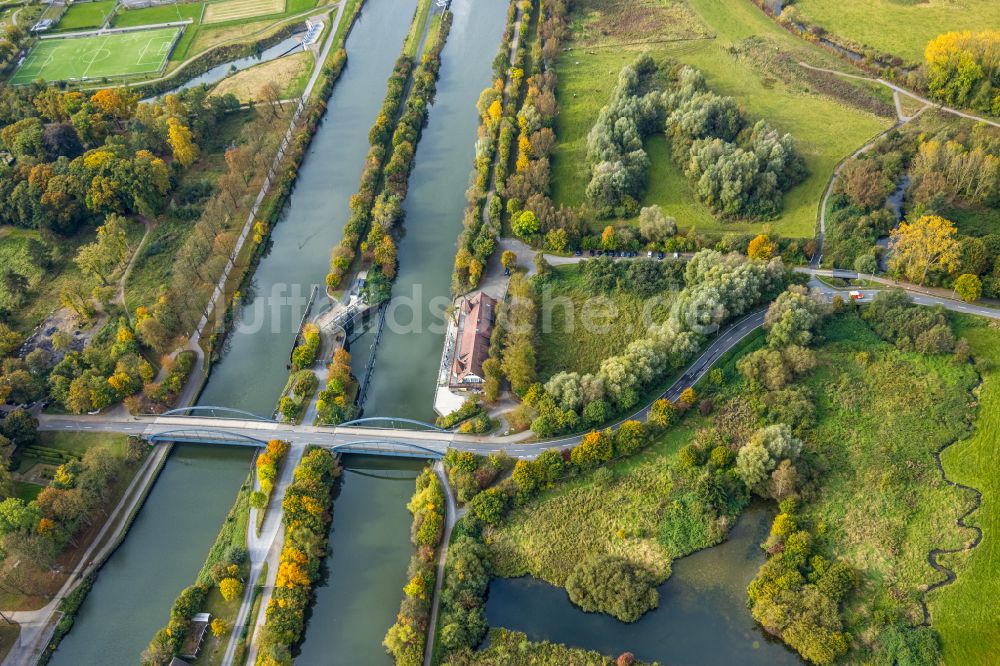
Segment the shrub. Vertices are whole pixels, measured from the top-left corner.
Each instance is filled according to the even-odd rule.
[[[657,607],[659,599],[654,574],[640,566],[624,558],[608,555],[597,555],[580,562],[574,569],[566,581],[566,587],[570,600],[587,612],[605,612],[624,622],[635,622],[647,611]]]

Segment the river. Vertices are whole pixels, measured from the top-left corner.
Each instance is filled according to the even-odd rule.
[[[802,665],[800,659],[782,644],[766,636],[754,621],[745,605],[747,586],[766,557],[758,545],[768,536],[772,513],[763,503],[754,503],[745,511],[725,542],[676,561],[671,576],[659,589],[659,607],[632,624],[622,623],[608,615],[584,612],[570,602],[564,590],[533,578],[497,579],[491,583],[487,607],[488,624],[525,632],[532,640],[547,640],[595,650],[612,657],[630,650],[640,660],[656,661],[673,666],[691,666],[707,664],[740,664],[746,666]]]
[[[262,259],[254,279],[254,296],[245,296],[247,303],[224,357],[214,368],[198,404],[232,407],[269,415],[285,382],[287,357],[312,283],[323,283],[331,248],[339,242],[348,207],[346,202],[356,189],[367,147],[367,132],[382,103],[386,81],[406,33],[416,4],[415,0],[367,0],[348,41],[349,61],[331,96],[328,111],[303,162],[295,188],[281,220],[275,228],[269,253]],[[75,625],[53,658],[52,664],[70,666],[85,664],[134,664],[154,633],[167,622],[170,606],[178,593],[193,582],[249,469],[251,450],[216,447],[181,446],[175,449],[121,546],[107,562],[79,612]],[[405,574],[408,528],[386,530],[404,563],[399,575]],[[380,507],[357,518],[378,524]],[[349,502],[352,484],[346,482],[340,501]],[[405,513],[405,499],[400,499],[396,510]],[[412,481],[404,494],[407,498],[413,491]]]
[[[480,91],[491,81],[491,64],[503,31],[507,7],[505,0],[456,0],[452,3],[453,23],[443,54],[436,99],[420,141],[405,203],[405,235],[398,244],[399,272],[393,290],[393,301],[389,308],[364,408],[366,416],[391,416],[433,421],[433,397],[444,337],[442,313],[451,302],[450,285],[456,238],[460,232],[470,171],[473,164],[478,119],[475,107]],[[353,360],[356,373],[365,365],[369,338],[363,337],[356,343]]]

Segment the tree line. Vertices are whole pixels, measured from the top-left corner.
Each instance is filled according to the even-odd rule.
[[[368,280],[389,285],[395,276],[397,265],[397,251],[395,237],[403,221],[403,202],[407,194],[409,173],[412,169],[419,139],[436,92],[436,82],[441,63],[441,54],[454,16],[447,10],[442,16],[437,35],[428,35],[434,43],[423,55],[415,71],[413,58],[405,54],[399,56],[387,83],[387,92],[381,109],[369,133],[369,148],[357,193],[350,199],[350,213],[341,242],[331,253],[331,270],[326,279],[328,290],[337,289],[350,269],[359,248],[365,263],[373,266]],[[388,299],[388,286],[376,292]]]
[[[467,193],[469,204],[465,212],[452,281],[453,292],[460,293],[477,287],[490,257],[496,250],[505,221],[516,235],[534,245],[546,244],[551,250],[562,251],[578,243],[583,231],[578,215],[570,208],[555,205],[550,197],[551,177],[550,157],[556,145],[554,126],[558,108],[555,93],[558,80],[554,66],[562,45],[569,35],[567,2],[557,1],[540,3],[538,25],[539,37],[528,54],[525,38],[520,41],[512,64],[508,54],[513,32],[513,13],[508,11],[508,29],[494,63],[494,85],[482,92],[477,105],[482,120],[477,148],[476,176]],[[522,27],[530,24],[534,7],[530,0],[520,0]],[[486,202],[491,160],[496,157],[495,175],[496,193]],[[507,105],[502,104],[504,85],[510,94]]]
[[[307,609],[312,601],[314,584],[320,579],[322,562],[327,553],[329,525],[332,518],[333,485],[340,472],[336,457],[329,451],[318,447],[308,450],[295,470],[293,481],[287,488],[282,504],[284,519],[285,539],[280,556],[273,594],[266,608],[266,621],[260,637],[260,648],[256,662],[258,666],[275,665],[290,666],[292,662],[292,650],[303,638]]]
[[[423,661],[429,627],[431,606],[436,580],[438,548],[444,532],[446,508],[445,491],[433,469],[428,466],[419,475],[416,482],[416,490],[407,506],[413,517],[410,538],[415,550],[411,557],[407,572],[407,582],[403,589],[404,595],[396,621],[386,633],[383,644],[398,666],[419,666]]]
[[[786,271],[779,257],[768,262],[704,249],[695,255],[685,268],[683,289],[672,298],[667,321],[651,326],[645,336],[633,342],[622,352],[604,359],[597,373],[560,372],[543,385],[536,382],[534,359],[529,337],[534,335],[534,326],[517,320],[531,317],[530,312],[516,317],[520,332],[514,343],[504,347],[502,369],[513,390],[522,398],[522,406],[535,433],[540,436],[549,436],[603,423],[614,415],[636,406],[646,391],[662,382],[668,372],[681,366],[695,354],[709,336],[731,320],[745,313],[784,285]]]

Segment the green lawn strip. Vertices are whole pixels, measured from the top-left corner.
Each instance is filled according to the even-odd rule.
[[[1000,333],[995,324],[987,326],[983,321],[969,317],[958,319],[958,331],[971,345],[974,356],[983,359],[978,411],[973,435],[945,449],[940,456],[949,480],[976,488],[983,494],[980,508],[965,519],[966,524],[977,526],[983,530],[982,542],[971,551],[939,557],[939,562],[956,573],[957,581],[931,593],[928,598],[932,624],[940,634],[946,664],[988,664],[995,658],[995,646],[1000,644],[1000,630],[993,607],[1000,594],[1000,579],[996,574],[996,564],[1000,559],[1000,469],[996,463],[1000,450]],[[974,537],[972,530],[961,530],[961,544],[950,543],[951,548],[970,544]],[[965,506],[972,506],[971,494],[965,493]],[[939,547],[950,547],[945,541]]]
[[[127,436],[122,434],[106,433],[94,433],[75,431],[43,431],[38,434],[38,445],[61,450],[81,456],[90,448],[97,446],[106,448],[115,455],[120,457],[125,455],[127,440]]]
[[[416,56],[432,4],[432,0],[419,0],[410,29],[404,41],[402,52],[412,58]]]
[[[539,377],[545,380],[559,371],[587,373],[596,372],[604,358],[620,353],[630,343],[646,334],[644,322],[644,307],[651,301],[624,289],[616,289],[607,295],[593,293],[577,265],[554,268],[551,278],[540,286],[543,304],[551,301],[553,307],[542,312],[541,331],[536,348]],[[651,309],[652,319],[657,322],[664,320],[669,303],[664,303]],[[544,294],[551,287],[550,296]]]
[[[949,31],[980,30],[990,26],[1000,25],[1000,5],[992,0],[963,0],[959,2],[898,0],[840,0],[833,2],[826,0],[797,0],[794,5],[797,15],[837,36],[901,57],[909,63],[923,62],[924,50],[928,42],[938,35]]]
[[[554,196],[557,202],[576,207],[585,202],[584,190],[589,179],[586,158],[586,136],[614,86],[618,71],[645,50],[658,59],[673,59],[701,69],[712,91],[735,97],[752,120],[765,119],[780,131],[792,134],[809,170],[809,178],[786,194],[782,216],[770,223],[775,232],[792,237],[812,237],[816,222],[816,207],[836,163],[887,126],[889,121],[858,110],[827,97],[789,86],[727,50],[751,36],[763,36],[782,48],[824,64],[829,56],[782,30],[746,0],[688,0],[715,39],[594,49],[575,48],[560,58],[558,94],[561,106],[556,132],[559,141],[553,159]],[[675,165],[658,164],[650,169],[650,182],[643,205],[659,204],[674,212],[682,229],[691,226],[710,232],[760,230],[761,223],[723,222],[713,219],[706,209],[691,198],[690,185]],[[666,147],[655,147],[650,159],[662,162],[668,154]],[[682,22],[680,30],[686,36],[692,29]],[[653,178],[662,178],[667,182],[652,183]],[[607,222],[591,222],[595,228]]]
[[[315,57],[311,51],[305,51],[304,66],[298,76],[288,81],[284,89],[284,97],[289,99],[301,97],[305,90],[314,67]]]
[[[71,5],[56,26],[56,31],[69,31],[101,27],[112,9],[116,5],[116,0],[101,0],[93,2],[78,2]]]
[[[20,625],[15,623],[11,624],[4,622],[0,622],[0,660],[5,659],[10,650],[17,641],[20,633]]]
[[[14,481],[14,496],[27,503],[35,499],[44,488],[44,486],[32,483],[18,481]]]

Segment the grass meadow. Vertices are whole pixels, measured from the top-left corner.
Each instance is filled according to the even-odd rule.
[[[606,295],[595,294],[588,286],[578,266],[561,266],[553,270],[552,276],[538,287],[542,305],[540,324],[542,330],[536,347],[539,377],[545,380],[557,372],[564,371],[585,373],[597,371],[605,358],[622,352],[629,343],[644,336],[646,331],[644,308],[649,300],[623,289],[617,289]],[[654,322],[664,321],[669,303],[665,301],[649,309],[649,319]],[[547,301],[553,304],[547,316],[544,305]]]
[[[940,562],[958,574],[955,582],[929,594],[929,608],[933,625],[940,633],[946,664],[993,664],[1000,639],[1000,626],[997,622],[995,604],[1000,595],[1000,580],[996,573],[996,564],[1000,559],[1000,469],[997,464],[1000,453],[1000,330],[977,319],[964,318],[959,321],[959,331],[968,340],[975,355],[983,360],[978,412],[973,434],[943,451],[941,457],[945,471],[950,480],[976,488],[982,493],[982,506],[966,519],[966,523],[983,529],[983,541],[972,550],[939,558]],[[970,529],[962,533],[963,542],[967,543],[974,537]],[[971,498],[967,497],[966,506],[971,506]]]
[[[663,581],[669,576],[673,559],[692,551],[719,542],[725,534],[721,527],[703,519],[703,515],[686,509],[693,500],[689,493],[675,491],[669,473],[676,451],[690,440],[694,431],[690,421],[681,427],[675,428],[640,454],[611,464],[613,479],[604,482],[593,472],[560,483],[525,506],[512,512],[502,526],[489,532],[488,541],[497,575],[507,578],[530,574],[556,585],[563,585],[577,562],[595,554],[610,553],[643,563]]]
[[[792,133],[811,173],[805,181],[785,195],[783,215],[770,223],[773,230],[788,237],[813,237],[816,225],[818,203],[836,164],[889,125],[890,121],[820,93],[796,80],[785,80],[738,48],[747,43],[763,44],[758,52],[769,48],[812,63],[831,64],[830,55],[782,30],[747,0],[645,0],[639,16],[622,0],[584,0],[574,19],[570,49],[558,63],[560,112],[555,129],[559,140],[553,159],[554,197],[557,202],[576,207],[584,203],[589,173],[586,161],[586,138],[602,106],[607,102],[621,68],[644,50],[660,60],[675,60],[700,68],[714,92],[734,96],[752,119],[765,119],[781,131]],[[721,222],[692,197],[690,185],[669,157],[669,149],[659,136],[647,141],[652,165],[644,205],[659,204],[677,219],[682,230],[692,227],[710,233],[758,231],[762,222]],[[651,42],[648,37],[650,27],[665,38]],[[604,225],[605,221],[592,221],[594,229]]]
[[[292,54],[242,70],[222,80],[212,91],[212,96],[221,96],[231,92],[244,104],[259,97],[258,93],[263,85],[270,81],[274,81],[281,87],[283,100],[301,96],[312,69],[314,58],[311,50]]]
[[[882,341],[858,318],[846,317],[833,320],[824,331],[827,341],[820,350],[819,365],[806,382],[816,399],[817,425],[805,434],[808,452],[819,462],[821,473],[818,492],[805,503],[802,513],[823,537],[828,552],[847,562],[860,573],[861,585],[848,603],[845,615],[846,625],[860,631],[858,636],[863,642],[875,638],[871,614],[877,610],[898,613],[915,625],[922,621],[920,602],[925,587],[941,578],[926,561],[931,548],[956,548],[968,537],[953,525],[972,498],[941,479],[934,452],[967,434],[975,372],[970,364],[956,364],[949,355],[927,355],[903,352]]]
[[[836,35],[900,57],[911,63],[922,62],[925,45],[940,33],[956,30],[979,30],[1000,25],[1000,4],[993,0],[842,0],[834,2],[827,0],[796,0],[794,6],[798,15]]]
[[[79,2],[71,4],[55,28],[59,31],[67,31],[101,27],[116,3],[116,0],[100,0],[93,2]]]

